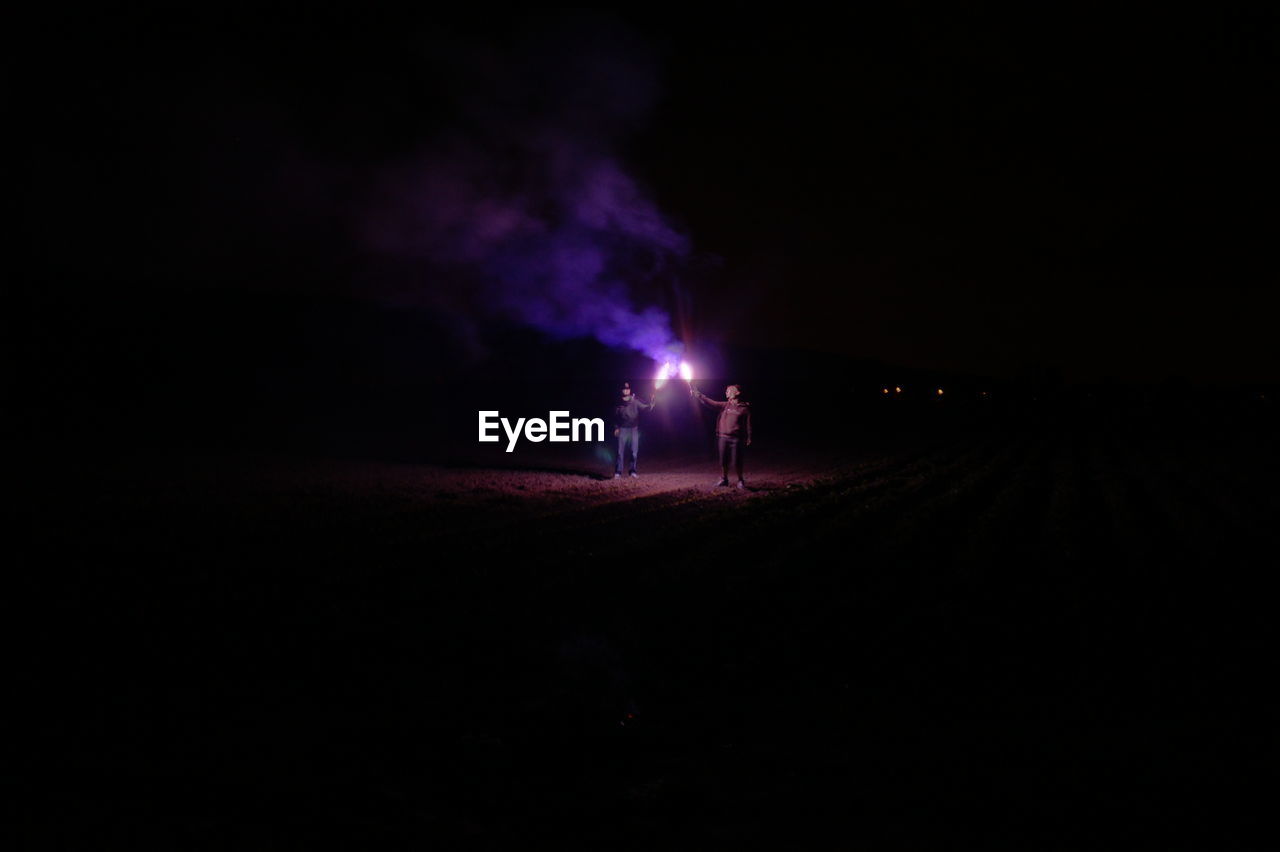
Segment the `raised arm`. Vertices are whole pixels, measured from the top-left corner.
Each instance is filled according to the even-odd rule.
[[[719,401],[713,400],[705,396],[701,391],[693,390],[693,395],[697,400],[711,408],[722,409],[728,405],[728,401]]]

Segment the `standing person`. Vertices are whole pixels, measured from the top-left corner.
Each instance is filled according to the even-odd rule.
[[[746,487],[743,476],[743,461],[746,449],[752,442],[751,412],[749,404],[740,400],[740,388],[736,385],[730,385],[725,389],[726,400],[722,402],[710,399],[690,385],[690,394],[706,406],[719,410],[716,428],[718,454],[722,470],[722,477],[716,487],[728,487],[730,465],[734,468],[737,478],[737,488],[744,491]]]
[[[630,447],[630,456],[629,477],[638,478],[637,467],[639,436],[639,412],[652,410],[653,401],[647,404],[639,401],[632,393],[629,383],[624,382],[621,401],[614,409],[614,435],[617,439],[617,454],[614,479],[621,478],[626,450]]]

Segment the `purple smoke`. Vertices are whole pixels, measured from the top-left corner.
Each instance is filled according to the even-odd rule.
[[[651,106],[656,88],[655,70],[646,52],[613,31],[605,38],[595,26],[589,39],[578,29],[566,29],[506,52],[453,50],[448,65],[461,90],[456,96],[463,115],[448,138],[436,140],[418,156],[384,171],[362,229],[368,245],[384,256],[407,262],[432,305],[465,317],[494,316],[532,326],[558,338],[593,337],[611,347],[628,347],[662,361],[683,350],[660,303],[689,253],[689,241],[671,226],[614,153],[623,136],[636,128]]]

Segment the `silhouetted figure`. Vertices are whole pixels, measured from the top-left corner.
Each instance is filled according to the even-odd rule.
[[[637,467],[639,436],[639,412],[652,410],[654,402],[644,403],[632,394],[629,384],[624,382],[621,401],[614,409],[614,435],[617,439],[617,453],[614,479],[621,478],[626,450],[630,447],[630,458],[629,475],[633,478],[638,478]]]
[[[740,388],[736,385],[730,385],[725,389],[726,400],[722,402],[710,399],[698,390],[690,386],[691,395],[706,406],[719,410],[716,429],[719,458],[722,470],[722,477],[716,487],[727,487],[729,483],[729,470],[732,465],[737,477],[737,488],[744,489],[743,466],[745,448],[750,446],[752,441],[751,411],[748,403],[740,401]]]

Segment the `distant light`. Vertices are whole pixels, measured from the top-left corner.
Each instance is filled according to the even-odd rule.
[[[890,390],[886,387],[882,388],[882,394],[888,394]]]
[[[943,396],[944,392],[943,388],[938,388],[936,392],[940,397],[942,394]]]
[[[899,386],[895,386],[895,393],[901,393],[903,389]]]

